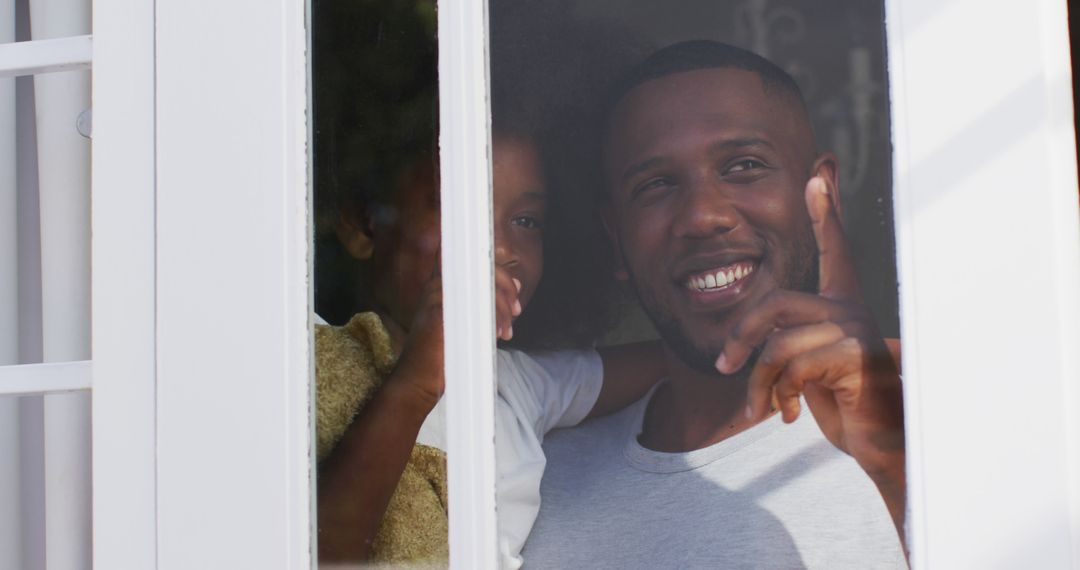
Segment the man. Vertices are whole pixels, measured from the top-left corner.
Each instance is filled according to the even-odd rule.
[[[670,378],[636,404],[619,413],[550,435],[544,446],[548,459],[539,518],[523,555],[532,568],[656,567],[753,568],[872,568],[905,566],[902,536],[905,495],[902,397],[898,371],[861,300],[840,226],[836,156],[818,152],[798,87],[781,69],[750,52],[711,42],[689,42],[662,49],[632,71],[618,87],[605,116],[603,147],[607,225],[642,304],[663,337]]]

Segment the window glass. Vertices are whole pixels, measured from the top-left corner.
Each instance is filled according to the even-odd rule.
[[[488,5],[497,390],[495,414],[499,565],[507,567],[834,566],[903,566],[904,453],[887,101],[881,4],[835,0],[809,10],[795,2],[680,3],[677,7],[650,3],[491,0]],[[314,1],[315,312],[328,323],[316,327],[319,561],[444,564],[448,553],[439,250],[435,5],[429,0],[348,2]]]
[[[904,567],[903,517],[905,499],[903,406],[897,360],[899,345],[891,203],[889,133],[881,4],[834,0],[809,9],[798,3],[761,0],[729,3],[514,2],[490,1],[491,114],[498,388],[495,417],[500,565],[530,567]]]
[[[370,561],[445,564],[447,553],[445,443],[438,404],[442,388],[442,332],[439,277],[439,195],[437,146],[436,13],[434,0],[371,0],[357,2],[313,1],[313,108],[314,122],[315,312],[325,324],[315,325],[318,546],[319,561],[329,563]]]

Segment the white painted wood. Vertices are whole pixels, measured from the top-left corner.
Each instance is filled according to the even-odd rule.
[[[0,42],[0,78],[6,78],[55,72],[70,71],[89,68],[92,57],[92,42],[89,34],[71,37],[21,42],[7,43]]]
[[[309,224],[306,146],[305,1],[220,3],[211,0],[158,0],[156,4],[157,366],[158,567],[163,570],[199,568],[308,568],[313,562],[311,545],[312,509],[311,381],[308,254]]]
[[[92,95],[94,115],[92,241],[93,437],[93,567],[149,569],[157,567],[156,467],[155,254],[155,179],[154,2],[135,0],[93,0],[94,56]]]
[[[1044,70],[1043,83],[1048,120],[1044,150],[1048,166],[1050,224],[1054,231],[1052,274],[1055,282],[1053,302],[1058,309],[1056,353],[1066,432],[1065,448],[1060,450],[1067,463],[1067,494],[1062,498],[1069,508],[1072,568],[1080,568],[1080,381],[1080,299],[1080,223],[1077,210],[1080,193],[1078,178],[1070,51],[1070,32],[1067,26],[1068,11],[1074,8],[1052,0],[1041,0],[1037,6],[1039,13],[1039,29],[1035,32],[1041,40],[1041,53]]]
[[[494,454],[494,399],[495,395],[490,140],[487,47],[487,2],[440,2],[439,10],[440,134],[442,209],[442,269],[444,300],[444,328],[454,334],[445,334],[450,555],[453,569],[496,569],[495,459]]]
[[[61,394],[44,397],[45,479],[45,512],[46,566],[48,570],[87,569],[91,567],[91,492],[90,469],[91,442],[90,433],[90,392]]]
[[[895,196],[903,332],[909,467],[910,538],[915,568],[1062,568],[1079,566],[1077,516],[1078,462],[1077,403],[1080,267],[1076,169],[1071,107],[1065,3],[1045,0],[1018,5],[967,0],[890,0],[886,1],[894,136]]]
[[[75,71],[35,76],[41,231],[44,358],[46,362],[84,360],[90,357],[89,159],[89,142],[75,131],[74,122],[79,113],[89,106],[89,72]],[[48,396],[45,400],[46,558],[48,569],[88,568],[91,564],[90,399],[86,393]],[[32,40],[42,40],[89,34],[90,30],[90,6],[85,0],[30,0]]]
[[[91,361],[73,361],[56,363],[0,366],[0,395],[11,396],[38,394],[51,394],[89,390],[91,385]]]

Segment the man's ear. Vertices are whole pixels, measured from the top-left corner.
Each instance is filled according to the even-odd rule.
[[[823,152],[815,161],[811,170],[810,177],[819,176],[825,179],[830,193],[830,197],[838,215],[843,220],[842,203],[840,199],[839,180],[839,160],[836,155],[831,152]]]
[[[618,233],[614,221],[614,213],[610,204],[605,204],[600,209],[600,217],[603,228],[609,239],[614,257],[614,276],[617,281],[623,282],[629,280],[629,275],[622,254],[622,250],[619,243]]]
[[[359,226],[341,214],[335,224],[335,232],[339,241],[352,256],[358,260],[367,260],[371,258],[374,248],[371,228]]]

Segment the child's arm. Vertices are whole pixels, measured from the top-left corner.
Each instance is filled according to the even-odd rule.
[[[637,343],[601,348],[599,352],[603,365],[603,383],[597,400],[587,417],[603,416],[618,410],[638,400],[654,385],[665,376],[667,372],[661,341],[647,341]]]
[[[366,560],[390,499],[396,488],[415,443],[420,427],[441,396],[444,387],[441,282],[434,278],[427,286],[423,304],[410,331],[410,337],[394,370],[349,427],[331,455],[320,465],[318,483],[318,521],[320,529],[327,529],[318,539],[320,560]]]
[[[605,415],[620,409],[641,398],[667,372],[661,341],[647,341],[599,349],[603,367],[603,382],[597,400],[586,418]],[[518,299],[521,283],[512,278],[506,269],[497,265],[495,269],[495,312],[498,338],[505,340],[512,339],[512,320],[523,311]]]

